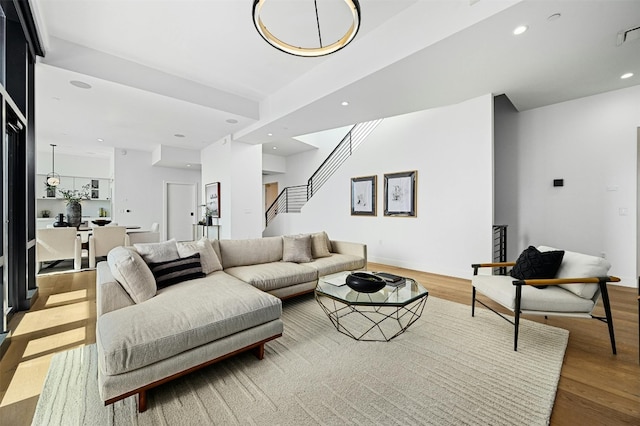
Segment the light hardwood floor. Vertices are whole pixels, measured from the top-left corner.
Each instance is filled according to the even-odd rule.
[[[618,350],[618,356],[612,355],[606,325],[595,320],[531,317],[527,318],[570,330],[570,336],[551,420],[551,425],[640,425],[640,364],[638,358],[638,309],[636,289],[610,285],[610,291]],[[30,425],[51,358],[55,353],[95,342],[95,271],[79,272],[38,277],[39,297],[30,311],[14,316],[11,326],[15,331],[8,351],[0,362],[0,425]],[[469,280],[454,278],[370,263],[369,270],[383,270],[417,279],[427,288],[432,296],[470,305],[471,295]],[[505,321],[505,328],[511,327]]]

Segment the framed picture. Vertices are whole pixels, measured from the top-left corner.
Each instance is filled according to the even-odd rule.
[[[351,178],[351,215],[361,215],[376,216],[376,188],[377,176],[369,176],[365,177]]]
[[[417,171],[403,172],[384,175],[384,216],[395,216],[416,217],[416,193]]]
[[[211,217],[216,218],[220,218],[220,185],[219,181],[214,183],[210,183],[205,186],[205,204],[211,213]]]

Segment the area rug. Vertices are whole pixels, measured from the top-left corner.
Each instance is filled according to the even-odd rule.
[[[518,352],[513,351],[513,327],[485,309],[476,309],[476,317],[471,318],[470,307],[432,297],[428,299],[422,317],[405,332],[390,342],[358,342],[336,331],[312,297],[304,296],[283,303],[284,336],[266,344],[264,360],[260,361],[250,354],[242,354],[148,392],[148,411],[137,414],[135,396],[104,408],[97,391],[97,358],[95,344],[54,355],[33,420],[34,425],[294,425],[400,424],[405,425],[515,424],[545,425],[549,422],[568,338],[568,331],[525,320],[521,321]]]

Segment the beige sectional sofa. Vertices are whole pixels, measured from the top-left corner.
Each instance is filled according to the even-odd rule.
[[[265,343],[282,335],[283,325],[280,317],[282,309],[281,299],[313,291],[319,276],[340,271],[365,269],[367,260],[366,245],[329,240],[324,232],[311,235],[288,237],[274,237],[240,240],[201,240],[197,242],[181,243],[138,244],[131,248],[119,247],[110,252],[107,261],[97,264],[97,316],[98,380],[100,394],[106,405],[138,393],[138,410],[146,410],[146,391],[175,378],[243,351],[252,350],[260,360],[263,356]],[[187,279],[160,289],[157,283],[181,280],[181,274]]]

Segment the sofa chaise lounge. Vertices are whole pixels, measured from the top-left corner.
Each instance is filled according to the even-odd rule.
[[[184,243],[138,244],[134,247],[118,247],[110,252],[106,262],[98,262],[96,275],[98,374],[99,391],[105,405],[138,394],[138,411],[146,411],[146,390],[244,351],[252,350],[260,360],[264,356],[264,343],[283,335],[281,299],[313,291],[319,276],[341,271],[366,269],[367,260],[366,245],[328,240],[325,232],[311,235],[296,237],[274,237],[240,240],[206,240]],[[190,262],[201,266],[200,276],[160,288],[159,283],[171,274],[184,274]],[[310,246],[313,256],[299,252],[300,244]],[[163,276],[158,270],[163,268],[170,271]],[[179,250],[173,251],[172,244]]]

